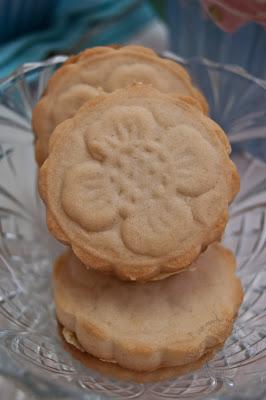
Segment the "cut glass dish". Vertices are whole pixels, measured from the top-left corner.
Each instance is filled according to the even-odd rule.
[[[44,90],[48,80],[55,69],[65,58],[60,56],[42,63],[26,64],[0,85],[0,332],[0,374],[12,380],[18,385],[40,399],[67,399],[76,400],[113,398],[156,399],[240,398],[255,398],[265,390],[264,380],[266,375],[266,163],[262,160],[266,158],[266,83],[254,78],[237,67],[216,64],[203,59],[186,60],[166,54],[182,63],[190,72],[194,81],[204,93],[210,105],[211,114],[227,131],[234,148],[234,158],[241,176],[241,190],[230,209],[230,218],[223,242],[237,254],[238,272],[245,290],[245,297],[231,336],[218,354],[200,370],[172,380],[148,384],[139,384],[111,379],[86,368],[65,352],[58,335],[51,290],[51,267],[56,256],[63,249],[49,234],[45,225],[44,208],[39,197],[36,185],[37,168],[34,158],[34,139],[31,129],[31,114],[33,106]]]

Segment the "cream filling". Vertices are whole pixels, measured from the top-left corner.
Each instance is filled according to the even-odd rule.
[[[85,350],[78,341],[78,340],[74,332],[72,332],[66,328],[65,327],[62,329],[62,333],[66,342],[73,346],[82,352],[86,352]]]

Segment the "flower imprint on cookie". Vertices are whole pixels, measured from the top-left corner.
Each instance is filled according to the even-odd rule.
[[[126,87],[130,85],[135,82],[140,82],[144,84],[150,84],[155,87],[159,90],[163,92],[173,92],[173,83],[172,79],[166,79],[163,75],[164,70],[160,71],[159,65],[157,70],[154,66],[138,62],[140,63],[118,65],[110,75],[106,81],[105,86],[105,90],[109,92],[116,90],[116,89]],[[177,86],[181,94],[188,94],[188,90],[181,77],[179,83],[177,79],[175,83],[177,91]],[[187,78],[185,76],[184,80]]]
[[[199,131],[185,123],[169,128],[160,126],[151,112],[142,106],[115,106],[101,116],[101,119],[88,127],[85,134],[85,140],[88,152],[88,161],[70,167],[65,173],[62,194],[62,203],[65,213],[88,232],[95,232],[118,228],[122,240],[127,249],[134,253],[156,257],[170,253],[193,232],[193,207],[197,207],[197,199],[214,189],[217,178],[217,162],[215,150]]]
[[[89,85],[84,83],[76,83],[76,84],[67,88],[62,92],[57,94],[55,101],[51,101],[50,105],[51,115],[55,126],[68,118],[72,117],[79,108],[87,101],[97,96],[102,93],[102,90]]]

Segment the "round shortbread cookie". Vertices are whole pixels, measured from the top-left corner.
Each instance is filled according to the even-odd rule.
[[[56,126],[61,122],[74,115],[77,110],[88,100],[103,92],[110,92],[129,85],[135,82],[141,82],[147,84],[151,84],[160,91],[168,93],[173,92],[193,97],[204,112],[208,112],[208,106],[204,97],[192,84],[189,76],[185,69],[175,62],[159,57],[153,50],[139,46],[128,45],[121,47],[98,47],[86,50],[76,56],[70,58],[62,67],[58,69],[50,80],[44,95],[33,110],[33,129],[36,135],[36,160],[40,166],[47,157],[49,137]]]
[[[210,243],[219,239],[227,222],[228,205],[239,188],[239,178],[234,165],[229,157],[230,146],[224,133],[215,123],[196,108],[191,99],[161,93],[150,86],[138,84],[129,88],[117,90],[111,94],[100,96],[84,105],[75,116],[59,125],[51,135],[49,156],[40,170],[39,185],[40,193],[47,207],[47,223],[50,230],[59,240],[70,245],[77,256],[85,265],[105,272],[114,273],[122,279],[148,280],[160,275],[174,273],[189,266]]]
[[[67,331],[73,332],[82,350],[102,360],[116,363],[120,366],[135,371],[151,371],[165,367],[181,367],[196,363],[216,347],[222,344],[231,333],[233,323],[242,300],[242,289],[240,281],[235,275],[235,257],[219,244],[212,244],[197,260],[189,270],[160,281],[145,283],[122,282],[114,277],[102,274],[85,268],[72,253],[66,253],[60,257],[54,267],[53,282],[57,319]]]

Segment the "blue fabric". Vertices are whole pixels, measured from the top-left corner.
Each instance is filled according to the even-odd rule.
[[[10,73],[18,66],[26,62],[30,62],[44,59],[48,56],[50,52],[58,52],[62,54],[66,52],[76,44],[81,36],[86,33],[99,22],[121,13],[134,3],[134,0],[81,0],[77,1],[67,0],[60,0],[55,9],[51,10],[52,18],[50,25],[46,30],[30,33],[0,46],[0,79]],[[141,29],[155,16],[151,7],[145,2],[141,2],[138,7],[133,9],[127,17],[117,20],[113,25],[108,25],[95,35],[90,38],[83,46],[84,47],[114,43],[124,43],[136,32]]]
[[[19,35],[46,28],[50,24],[53,14],[51,10],[55,9],[58,0],[0,0],[0,44],[3,44]],[[36,2],[38,2],[38,6],[36,8]]]

